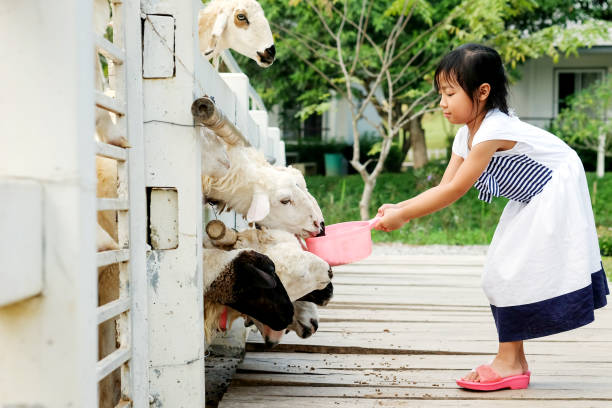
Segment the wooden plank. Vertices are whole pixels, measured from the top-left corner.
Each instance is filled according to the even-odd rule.
[[[250,397],[246,395],[235,395],[231,393],[219,403],[219,408],[262,408],[295,406],[305,408],[327,408],[336,406],[358,408],[386,407],[399,408],[419,408],[423,407],[432,408],[491,408],[491,401],[474,399],[448,400],[434,400],[418,401],[414,399],[365,399],[333,397],[322,398],[269,396],[256,393]],[[537,401],[538,407],[545,408],[551,407],[558,408],[609,408],[610,401],[575,401],[562,401],[556,400],[550,403],[543,401]],[[534,400],[516,400],[506,401],[497,399],[493,405],[497,408],[534,408]]]
[[[598,401],[607,401],[608,405],[612,399],[612,388],[607,387],[601,390],[595,397],[591,388],[584,388],[576,380],[567,382],[569,388],[561,389],[552,389],[543,384],[539,385],[533,384],[528,389],[520,390],[503,390],[487,393],[476,393],[458,388],[447,389],[436,387],[389,386],[388,387],[360,386],[341,387],[335,386],[274,386],[258,387],[232,385],[222,400],[229,403],[233,398],[260,395],[270,396],[329,398],[348,397],[366,399],[388,398],[407,399],[451,399],[458,400],[478,398],[488,399],[492,406],[496,404],[498,400],[516,400],[525,399],[536,405],[541,400],[559,400],[578,401],[587,399]]]
[[[262,372],[256,370],[253,374],[241,367],[232,380],[233,385],[266,387],[271,386],[301,386],[305,387],[318,386],[337,386],[352,387],[364,385],[371,387],[424,388],[435,389],[458,389],[455,379],[467,374],[467,370],[408,370],[391,372],[387,371],[371,370],[364,371],[332,370],[314,370],[296,373]],[[580,371],[576,372],[574,376],[545,375],[541,374],[534,375],[530,383],[530,389],[569,390],[590,390],[593,397],[607,396],[612,399],[612,391],[601,395],[601,390],[612,389],[612,380],[602,371],[588,375]]]
[[[483,270],[483,266],[466,266],[444,265],[429,264],[419,265],[403,265],[401,264],[387,265],[365,264],[363,265],[352,265],[345,267],[332,267],[334,274],[339,276],[344,275],[348,275],[361,276],[371,274],[376,274],[381,279],[385,276],[403,276],[406,274],[418,273],[419,274],[429,274],[435,276],[453,275],[464,276],[480,276]]]
[[[97,308],[97,323],[100,324],[129,310],[131,301],[131,299],[127,298],[120,298]]]
[[[97,266],[100,267],[122,262],[128,261],[130,257],[130,251],[127,249],[120,249],[122,250],[117,250],[98,252],[97,255]]]
[[[115,146],[102,142],[96,141],[96,154],[99,156],[105,157],[116,160],[121,161],[125,161],[127,158],[127,153],[125,149]]]
[[[347,268],[364,265],[391,265],[395,264],[404,265],[453,265],[457,266],[464,265],[482,266],[487,258],[482,255],[372,255],[361,261],[347,265],[338,266],[337,269]]]
[[[408,355],[344,354],[321,354],[278,352],[251,352],[247,354],[241,365],[240,369],[258,369],[263,371],[306,372],[312,369],[361,370],[369,370],[373,369],[384,371],[411,370],[468,370],[483,363],[483,357],[476,355]],[[528,355],[528,361],[534,372],[534,377],[543,374],[552,374],[555,370],[559,373],[570,373],[575,370],[586,372],[608,370],[612,362],[612,355],[602,356],[599,361],[588,360],[575,355],[560,356],[548,355],[532,356]]]

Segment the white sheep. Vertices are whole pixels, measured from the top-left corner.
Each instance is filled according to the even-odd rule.
[[[294,312],[292,304],[284,287],[275,271],[275,266],[269,257],[252,250],[244,249],[226,251],[215,248],[204,248],[203,253],[204,286],[205,334],[209,345],[211,339],[219,325],[219,317],[226,306],[234,310],[228,320],[230,323],[241,314],[247,314],[277,330],[283,330],[292,322]]]
[[[200,11],[198,19],[200,47],[202,54],[208,58],[215,58],[224,50],[230,48],[254,60],[262,67],[268,67],[273,63],[275,56],[275,48],[272,34],[263,10],[259,3],[254,0],[213,0]]]
[[[290,168],[272,167],[265,159],[262,153],[251,147],[236,145],[227,147],[231,167],[223,178],[203,177],[203,189],[205,197],[210,201],[221,203],[246,217],[247,223],[255,222],[259,225],[275,229],[284,230],[304,238],[319,234],[324,225],[322,213],[315,199],[308,191],[303,177],[299,171]]]

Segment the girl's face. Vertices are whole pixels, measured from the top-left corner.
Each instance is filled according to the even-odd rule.
[[[443,111],[445,117],[453,124],[465,124],[473,120],[477,112],[474,108],[474,104],[472,99],[463,89],[460,85],[453,81],[446,75],[442,75],[439,80],[439,92],[441,96],[441,99],[439,104]]]

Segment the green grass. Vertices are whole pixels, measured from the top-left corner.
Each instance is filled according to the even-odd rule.
[[[608,277],[608,279],[612,281],[612,256],[608,256],[610,257],[603,257],[602,259],[604,270],[605,270]]]
[[[459,245],[488,244],[492,237],[502,211],[507,201],[502,198],[494,199],[491,205],[477,199],[477,192],[473,187],[466,195],[452,205],[434,214],[411,221],[400,229],[389,233],[373,231],[374,242],[399,242],[418,245],[438,244]],[[358,220],[359,216],[358,206],[363,186],[360,175],[352,175],[343,177],[333,177],[315,176],[307,177],[307,183],[310,191],[318,200],[328,225],[340,222]],[[370,213],[372,217],[377,209],[382,203],[394,203],[405,200],[439,183],[444,169],[444,163],[433,163],[420,170],[410,170],[406,173],[382,174],[377,181],[370,208]],[[612,234],[612,173],[597,182],[597,192],[594,196],[593,210],[600,234]],[[594,174],[587,174],[591,190],[595,179]]]

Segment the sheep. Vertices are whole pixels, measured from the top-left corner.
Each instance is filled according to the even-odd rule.
[[[224,49],[230,48],[254,60],[260,67],[268,67],[273,63],[276,51],[272,34],[263,10],[259,3],[254,0],[212,0],[204,9],[200,10],[198,20],[200,51],[206,58],[217,58]]]
[[[277,345],[285,334],[291,331],[295,331],[300,338],[307,338],[313,335],[318,329],[319,320],[317,307],[314,303],[305,301],[293,301],[294,311],[293,322],[283,331],[274,330],[268,326],[250,317],[245,320],[245,325],[248,326],[254,325],[263,337],[265,348],[271,348]]]
[[[333,285],[331,281],[325,288],[313,291],[298,299],[300,301],[304,301],[311,302],[319,306],[326,306],[332,298],[333,294]]]
[[[202,169],[201,172],[202,178],[221,178],[225,176],[229,170],[230,166],[230,162],[227,152],[226,145],[212,132],[204,127],[199,127],[198,132],[198,139],[200,143]]]
[[[329,285],[332,274],[331,269],[327,263],[312,253],[303,250],[296,237],[290,233],[280,230],[274,230],[265,228],[259,229],[249,229],[239,232],[228,229],[221,221],[215,220],[207,223],[206,230],[210,243],[205,241],[205,245],[212,245],[224,249],[250,248],[269,256],[276,265],[276,271],[292,301],[299,299],[313,291],[323,289]]]
[[[312,291],[293,303],[294,307],[294,314],[293,321],[284,332],[295,331],[298,336],[302,338],[308,338],[317,331],[319,322],[317,306],[326,306],[333,295],[333,286],[331,282],[323,289]],[[252,319],[248,319],[244,324],[249,325],[255,323],[262,336],[267,347],[272,347],[279,343],[283,335],[283,331],[276,331],[265,325]]]
[[[223,178],[204,177],[202,181],[204,194],[208,201],[233,209],[246,217],[247,222],[274,229],[284,230],[304,238],[318,235],[324,228],[323,216],[317,202],[308,191],[302,175],[296,169],[274,167],[265,161],[264,155],[251,147],[235,145],[228,147],[228,154],[230,161],[230,169]]]
[[[284,330],[293,320],[294,309],[290,299],[284,287],[275,271],[275,265],[268,257],[252,250],[242,249],[227,251],[214,248],[204,248],[203,253],[204,283],[204,310],[209,319],[205,319],[205,334],[209,345],[213,331],[218,325],[218,320],[213,316],[218,316],[223,309],[222,305],[228,306],[239,313],[248,314],[258,320],[263,322],[275,330]]]

